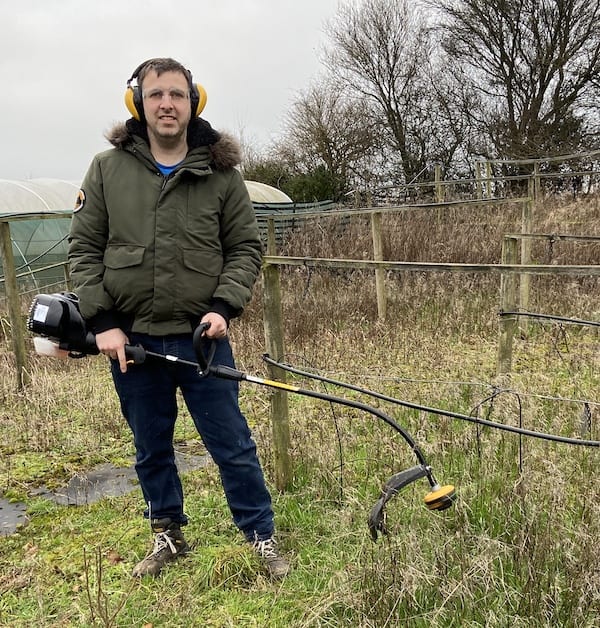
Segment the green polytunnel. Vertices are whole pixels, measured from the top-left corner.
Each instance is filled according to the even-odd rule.
[[[67,236],[69,231],[71,216],[79,188],[79,183],[54,179],[8,180],[0,180],[0,221],[9,223],[13,255],[20,289],[34,289],[55,283],[59,284],[64,281],[64,269],[60,267],[34,273],[33,271],[67,260]],[[4,277],[4,269],[0,259],[0,277]]]
[[[36,289],[54,284],[61,285],[64,281],[64,270],[61,266],[39,272],[47,266],[67,262],[67,242],[72,212],[77,200],[80,183],[56,179],[40,178],[28,180],[0,180],[0,221],[9,221],[13,252],[20,290]],[[289,207],[296,207],[291,199],[280,190],[259,182],[246,181],[246,186],[260,221],[264,216],[265,211],[279,213]],[[0,279],[5,276],[0,258]],[[0,293],[4,284],[0,282]]]
[[[80,182],[43,178],[25,180],[0,180],[0,221],[9,223],[14,258],[20,291],[46,289],[53,286],[60,290],[64,285],[68,245],[67,241],[73,209],[76,205]],[[267,238],[267,222],[272,217],[276,217],[275,234],[278,242],[282,242],[285,233],[303,224],[302,214],[334,209],[335,205],[331,200],[312,203],[294,203],[287,195],[277,188],[254,181],[245,181],[257,218],[263,240]],[[0,294],[4,292],[4,269],[0,257]],[[49,269],[53,265],[59,265]]]

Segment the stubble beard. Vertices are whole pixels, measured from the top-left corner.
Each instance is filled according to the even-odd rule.
[[[159,146],[166,149],[170,149],[178,147],[182,142],[186,140],[187,134],[187,126],[173,131],[166,130],[162,132],[156,129],[148,129],[149,135],[154,142]]]

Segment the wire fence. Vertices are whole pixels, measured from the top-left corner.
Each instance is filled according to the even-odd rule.
[[[265,263],[268,270],[280,265],[294,266],[362,269],[373,271],[379,318],[385,319],[387,304],[385,274],[392,271],[495,273],[503,277],[503,302],[500,308],[506,312],[517,312],[517,305],[523,312],[528,309],[528,278],[531,274],[598,275],[600,266],[532,265],[528,240],[539,236],[531,235],[535,202],[540,193],[540,182],[550,174],[539,171],[542,160],[532,161],[534,172],[528,175],[491,177],[479,176],[473,180],[443,181],[439,178],[428,184],[415,184],[415,189],[427,186],[436,193],[434,201],[394,205],[387,202],[361,207],[357,196],[353,206],[341,206],[329,202],[286,206],[279,204],[258,204],[256,208],[257,217],[267,252]],[[521,206],[521,233],[512,239],[521,241],[519,253],[514,245],[511,255],[500,264],[443,264],[423,262],[392,262],[384,259],[381,217],[387,213],[432,211],[443,212],[459,208],[500,207],[504,204]],[[4,276],[0,278],[0,306],[7,307],[15,339],[15,353],[20,372],[25,371],[26,358],[20,320],[23,297],[37,291],[69,289],[69,271],[66,259],[50,264],[43,264],[45,256],[56,248],[64,239],[51,244],[25,263],[16,264],[10,230],[12,218],[0,218],[0,248]],[[307,221],[324,217],[338,217],[344,222],[361,217],[371,222],[373,260],[343,260],[277,256],[276,251],[286,233],[301,228]],[[493,181],[496,187],[515,181],[526,182],[527,195],[509,198],[487,197],[494,190],[487,185]],[[500,326],[509,347],[518,318],[518,314],[503,317]],[[447,200],[446,191],[453,186],[471,186],[471,199]],[[598,174],[595,170],[582,173],[552,173],[553,177],[585,176],[592,187]],[[60,211],[53,215],[20,215],[14,220],[37,219],[65,219],[65,211]],[[539,237],[555,239],[570,237],[553,234]],[[510,359],[505,359],[503,370],[510,371]],[[492,165],[485,166],[490,174]]]

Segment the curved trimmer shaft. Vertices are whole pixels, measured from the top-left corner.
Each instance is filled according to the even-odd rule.
[[[441,487],[436,480],[430,467],[427,463],[423,453],[409,433],[389,416],[378,409],[364,403],[302,388],[282,382],[251,375],[230,367],[210,364],[215,353],[213,342],[207,358],[202,348],[205,343],[203,336],[206,326],[198,328],[194,335],[194,347],[198,359],[197,363],[181,359],[175,356],[146,351],[143,347],[128,345],[125,350],[129,363],[138,364],[144,362],[147,356],[195,367],[202,377],[212,375],[216,377],[238,381],[244,381],[362,410],[382,420],[400,434],[413,451],[418,461],[418,465],[394,475],[384,485],[379,499],[372,509],[368,521],[369,527],[373,540],[377,540],[378,531],[386,533],[384,508],[387,502],[409,484],[421,478],[426,477],[432,489],[424,498],[425,505],[431,510],[443,510],[451,506],[455,498],[454,486],[449,485]]]
[[[166,355],[147,351],[141,346],[126,345],[125,350],[128,363],[141,364],[149,357],[188,365],[197,369],[200,377],[211,375],[237,381],[245,380],[249,382],[362,410],[382,420],[400,434],[415,454],[419,465],[395,475],[384,486],[380,499],[373,509],[369,521],[372,535],[376,538],[377,530],[384,531],[383,510],[386,503],[402,488],[420,478],[427,477],[432,489],[425,498],[426,507],[433,510],[442,510],[450,506],[454,497],[454,486],[439,487],[421,450],[408,432],[387,415],[376,408],[360,402],[301,388],[277,381],[249,375],[231,367],[212,365],[216,347],[216,342],[208,342],[208,355],[204,352],[208,339],[204,336],[211,324],[202,322],[193,333],[193,346],[198,362],[191,362],[172,355]],[[66,354],[73,358],[99,353],[95,336],[87,330],[85,321],[81,315],[77,295],[70,293],[46,294],[37,295],[31,305],[28,320],[28,328],[43,340],[47,340],[51,346],[42,347],[40,353],[53,356]],[[314,379],[320,378],[308,375]]]
[[[429,469],[424,455],[410,434],[389,416],[378,409],[364,403],[298,387],[280,381],[267,379],[251,375],[230,367],[208,363],[203,353],[197,363],[181,359],[175,356],[157,353],[145,350],[142,346],[127,345],[126,350],[126,356],[131,363],[136,364],[144,362],[147,356],[183,364],[197,368],[201,376],[213,375],[220,378],[238,381],[245,381],[302,395],[358,409],[374,415],[381,419],[401,435],[414,452],[419,463]],[[436,484],[435,479],[429,474],[430,482],[433,488]],[[197,349],[196,354],[201,353]]]

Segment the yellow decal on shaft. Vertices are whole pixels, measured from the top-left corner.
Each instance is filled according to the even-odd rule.
[[[277,381],[265,379],[264,382],[267,385],[287,390],[294,392],[296,392],[300,389],[298,387],[290,385]]]

